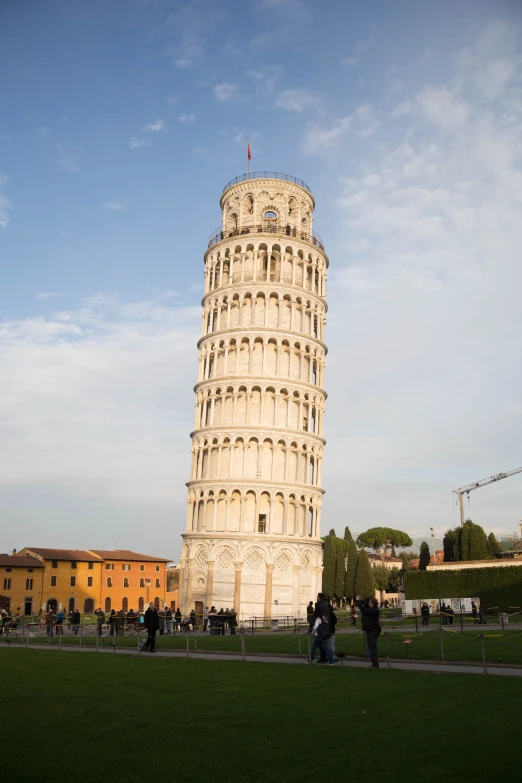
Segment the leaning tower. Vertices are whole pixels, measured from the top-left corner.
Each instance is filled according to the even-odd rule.
[[[286,616],[302,612],[321,586],[322,563],[320,532],[322,495],[323,419],[326,395],[323,388],[326,349],[324,335],[326,309],[325,292],[328,260],[320,237],[312,230],[314,199],[308,185],[293,177],[263,172],[244,175],[227,184],[221,196],[222,226],[211,235],[205,255],[205,287],[196,397],[195,429],[192,433],[192,467],[188,490],[188,510],[180,566],[180,608],[186,612],[195,607],[198,614],[204,606],[234,607],[240,618]]]

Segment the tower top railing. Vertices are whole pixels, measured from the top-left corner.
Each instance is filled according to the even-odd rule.
[[[306,190],[311,194],[312,193],[309,187],[301,180],[293,176],[276,172],[268,172],[254,172],[241,175],[227,183],[222,192],[223,193],[232,186],[241,182],[257,179],[276,179],[291,182],[298,185]]]
[[[310,243],[324,251],[324,246],[321,237],[314,231],[310,233],[301,230],[288,224],[284,225],[279,225],[275,223],[265,223],[257,225],[239,226],[232,229],[224,230],[221,228],[216,229],[211,235],[208,242],[208,248],[224,240],[239,236],[254,234],[275,234],[286,237],[295,238]]]

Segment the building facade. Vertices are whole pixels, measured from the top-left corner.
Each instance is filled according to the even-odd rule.
[[[205,606],[233,607],[240,617],[290,615],[302,612],[321,586],[322,563],[320,532],[322,496],[323,423],[326,395],[324,390],[327,257],[321,240],[312,230],[315,201],[308,187],[295,177],[261,174],[245,175],[228,184],[221,195],[222,225],[211,237],[204,257],[205,283],[196,398],[195,428],[192,434],[192,468],[188,488],[188,509],[180,565],[180,603],[184,611]]]
[[[21,550],[16,557],[9,560],[23,560],[25,564],[16,569],[17,578],[15,590],[14,578],[9,582],[10,573],[15,571],[12,562],[4,567],[0,566],[1,587],[9,585],[9,590],[2,590],[1,596],[8,601],[10,610],[26,614],[35,614],[48,611],[70,611],[78,609],[82,613],[90,614],[100,607],[106,612],[124,610],[143,611],[149,601],[159,606],[165,604],[177,609],[177,591],[169,592],[167,588],[167,566],[168,560],[125,550],[75,550],[28,547]],[[31,567],[36,571],[32,582],[33,592],[22,589],[24,579],[30,580],[31,575],[24,571]],[[31,597],[32,610],[25,613],[28,604]],[[3,576],[3,572],[10,566],[12,571]]]
[[[40,607],[43,576],[43,567],[40,561],[34,557],[23,555],[13,555],[0,554],[0,611],[4,610],[20,614],[29,615],[38,613]]]

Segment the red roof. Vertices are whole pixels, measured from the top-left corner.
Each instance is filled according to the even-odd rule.
[[[76,550],[60,549],[25,547],[23,548],[29,553],[34,553],[45,559],[51,560],[70,561],[100,562],[100,557],[95,556],[91,552],[83,550]]]
[[[0,566],[8,567],[43,568],[43,564],[35,558],[24,555],[11,555],[0,553]]]
[[[171,562],[171,559],[162,558],[152,555],[148,555],[136,553],[129,550],[91,550],[101,558],[105,560],[144,562],[166,563]]]

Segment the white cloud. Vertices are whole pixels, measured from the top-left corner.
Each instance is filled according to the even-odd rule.
[[[36,299],[41,300],[45,300],[61,296],[62,295],[58,292],[38,292],[36,295]]]
[[[341,60],[341,65],[349,66],[352,67],[358,64],[360,60],[362,55],[373,45],[374,41],[374,37],[368,37],[357,42],[351,53],[348,57]]]
[[[352,116],[347,116],[336,120],[328,127],[322,127],[316,124],[310,125],[305,132],[304,143],[303,147],[305,152],[310,154],[326,152],[337,146],[339,142],[350,130],[352,122]]]
[[[153,145],[150,141],[136,137],[131,137],[129,144],[130,149],[137,149],[145,147],[149,147]]]
[[[41,539],[42,524],[49,523],[48,540],[58,546],[74,505],[76,524],[71,538],[79,548],[93,542],[133,541],[147,551],[172,548],[172,557],[179,551],[179,534],[184,526],[182,519],[174,531],[169,520],[174,506],[186,506],[186,487],[190,466],[190,442],[187,436],[193,425],[193,385],[197,371],[197,341],[200,331],[201,307],[175,306],[170,290],[146,301],[125,302],[104,294],[89,298],[76,310],[68,310],[46,318],[29,318],[0,322],[0,479],[3,514],[24,516],[24,536],[33,541]],[[130,519],[133,529],[124,531]],[[173,476],[180,477],[174,488]]]
[[[71,141],[55,142],[55,148],[58,156],[57,160],[59,167],[71,173],[77,173],[80,167],[79,162],[83,150],[81,146]]]
[[[192,60],[184,58],[175,58],[174,62],[176,66],[180,69],[185,70],[191,67],[192,67],[193,64]]]
[[[5,229],[10,221],[9,213],[8,211],[11,205],[8,199],[0,192],[0,229]]]
[[[214,86],[213,90],[216,100],[221,102],[236,99],[239,94],[239,89],[238,85],[227,82],[223,82]]]
[[[158,118],[155,122],[151,122],[146,124],[145,131],[154,132],[166,132],[166,125],[164,120]]]
[[[455,91],[445,87],[437,87],[433,88],[427,88],[420,93],[417,98],[418,105],[427,119],[442,128],[447,129],[457,129],[466,124],[470,116],[471,110],[471,106],[460,96]]]
[[[168,98],[167,99],[167,103],[170,105],[174,105],[178,103],[180,99],[180,96],[172,96]]]
[[[290,111],[294,111],[299,113],[303,112],[306,108],[317,105],[318,101],[318,97],[313,91],[305,89],[290,89],[280,93],[275,105],[280,108]]]
[[[186,124],[189,123],[193,123],[195,120],[195,115],[190,113],[182,113],[177,117],[178,122]]]
[[[412,101],[405,101],[400,104],[396,106],[393,110],[391,114],[392,117],[397,117],[406,115],[411,113],[412,109]]]
[[[123,205],[117,202],[107,202],[103,204],[103,208],[107,211],[111,212],[112,211],[120,211],[124,209]]]

